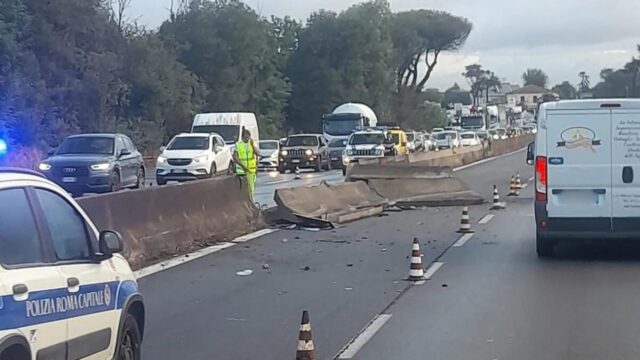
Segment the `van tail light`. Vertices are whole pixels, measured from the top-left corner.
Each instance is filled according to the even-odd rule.
[[[547,163],[547,158],[543,156],[538,156],[535,161],[536,181],[536,201],[547,201],[548,168]]]

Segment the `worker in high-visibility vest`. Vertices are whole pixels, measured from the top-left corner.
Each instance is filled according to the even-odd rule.
[[[253,199],[253,195],[255,191],[255,186],[257,174],[257,164],[259,152],[253,140],[252,140],[250,131],[244,129],[242,132],[242,139],[236,142],[233,157],[236,167],[236,173],[238,176],[242,176],[246,178],[251,198]]]

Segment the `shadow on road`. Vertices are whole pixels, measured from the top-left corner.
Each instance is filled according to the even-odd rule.
[[[557,244],[555,249],[554,260],[589,261],[617,261],[640,262],[640,239],[631,239],[627,240],[575,241],[562,241]]]

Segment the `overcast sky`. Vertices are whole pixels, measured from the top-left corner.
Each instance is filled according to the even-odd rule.
[[[446,54],[440,61],[427,86],[445,89],[455,82],[466,83],[460,75],[467,64],[478,63],[492,70],[501,78],[510,82],[521,83],[521,73],[528,67],[539,67],[549,75],[551,85],[567,80],[575,84],[578,80],[577,73],[584,70],[591,76],[593,84],[597,81],[600,70],[606,67],[619,68],[633,56],[639,55],[636,48],[640,41],[637,17],[640,12],[640,1],[636,0],[390,0],[392,10],[399,11],[422,8],[444,10],[456,15],[467,17],[475,26],[466,44],[459,52]],[[246,0],[245,2],[265,16],[273,14],[280,16],[288,15],[305,20],[310,13],[321,8],[338,11],[363,1],[353,0]],[[131,17],[151,27],[158,27],[167,17],[171,0],[133,0]]]

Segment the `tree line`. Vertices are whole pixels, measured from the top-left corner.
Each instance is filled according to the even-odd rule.
[[[321,116],[343,102],[362,102],[372,106],[381,119],[419,130],[444,124],[445,116],[440,106],[442,99],[427,91],[427,84],[443,52],[454,51],[462,47],[473,27],[467,19],[438,11],[420,10],[392,13],[387,0],[373,0],[356,5],[340,13],[322,10],[313,13],[304,22],[288,17],[264,17],[239,0],[178,0],[168,19],[157,29],[150,30],[128,21],[127,8],[131,0],[4,0],[0,12],[0,136],[14,146],[41,151],[56,145],[68,134],[82,132],[120,131],[129,134],[143,150],[155,150],[177,132],[188,131],[194,114],[202,112],[249,111],[257,113],[262,138],[282,136],[290,132],[321,130]]]

